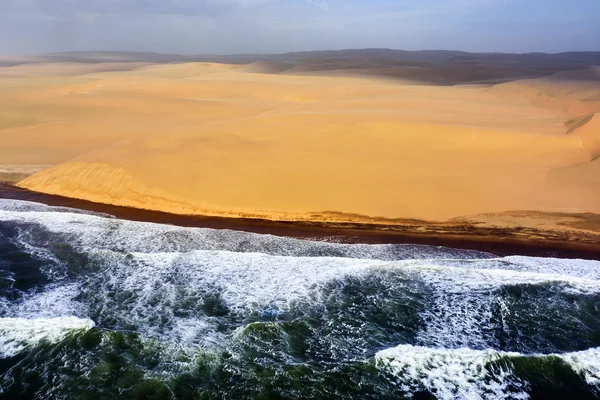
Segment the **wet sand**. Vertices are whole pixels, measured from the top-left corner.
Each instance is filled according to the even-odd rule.
[[[54,206],[68,207],[104,213],[123,219],[191,227],[238,230],[242,231],[313,240],[323,240],[344,243],[388,244],[418,244],[484,251],[500,256],[511,255],[587,259],[600,260],[600,215],[592,214],[581,214],[579,228],[585,228],[586,232],[535,229],[518,227],[512,228],[483,227],[473,223],[456,221],[438,223],[419,220],[396,220],[394,224],[372,223],[342,223],[283,221],[173,214],[163,212],[116,206],[35,192],[20,188],[7,183],[0,183],[0,198],[32,201]],[[554,214],[554,218],[560,218],[562,214]]]

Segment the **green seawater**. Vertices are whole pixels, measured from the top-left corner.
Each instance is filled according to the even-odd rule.
[[[495,257],[486,253],[413,245],[354,245],[308,241],[264,235],[124,221],[107,216],[19,201],[0,200],[0,399],[531,399],[600,398],[600,262],[528,257]]]

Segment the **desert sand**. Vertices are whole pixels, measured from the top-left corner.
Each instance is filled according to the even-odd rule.
[[[411,79],[413,72],[400,76],[364,68],[341,73],[339,68],[315,71],[278,61],[229,64],[210,62],[144,63],[138,60],[114,61],[80,65],[62,62],[0,66],[0,165],[52,165],[20,181],[18,186],[35,191],[104,203],[177,213],[293,220],[349,221],[408,218],[437,221],[460,217],[520,210],[567,213],[600,213],[600,73],[593,67],[494,84],[434,85]],[[514,224],[513,213],[506,224]]]

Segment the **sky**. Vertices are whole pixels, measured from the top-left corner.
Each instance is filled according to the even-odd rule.
[[[186,54],[275,53],[297,51],[357,48],[389,48],[410,50],[437,49],[495,52],[551,52],[600,50],[600,0],[0,0],[0,55],[22,55],[81,50],[123,50]]]

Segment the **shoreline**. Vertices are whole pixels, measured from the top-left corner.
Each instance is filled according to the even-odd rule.
[[[173,214],[162,212],[104,204],[30,191],[5,182],[0,184],[0,198],[37,202],[52,206],[68,207],[110,214],[118,218],[127,220],[168,224],[179,226],[218,229],[226,229],[312,240],[325,240],[344,243],[387,244],[410,244],[438,246],[483,251],[499,256],[516,255],[600,260],[600,233],[584,232],[540,230],[532,228],[484,227],[466,222],[447,222],[439,223],[409,220],[404,224],[387,225],[371,223],[287,221],[274,221],[262,219],[237,218]]]

